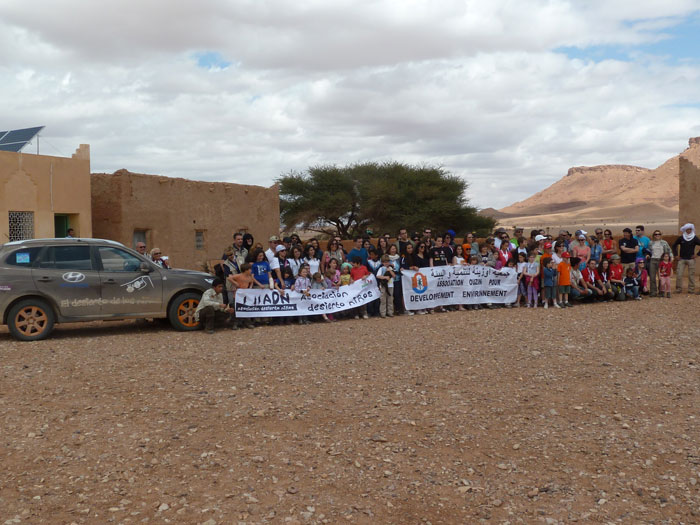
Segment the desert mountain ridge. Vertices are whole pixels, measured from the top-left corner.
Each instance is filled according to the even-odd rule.
[[[690,138],[688,148],[680,154],[673,157],[654,169],[628,165],[603,165],[588,167],[582,166],[570,168],[564,177],[545,189],[524,200],[498,210],[491,208],[482,209],[480,213],[494,218],[502,225],[518,225],[524,227],[536,227],[608,225],[612,227],[618,223],[641,222],[647,224],[676,225],[678,216],[679,160],[681,156],[700,166],[700,137]]]

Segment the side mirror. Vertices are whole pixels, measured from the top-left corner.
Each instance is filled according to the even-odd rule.
[[[141,273],[147,274],[152,272],[153,270],[151,266],[149,264],[145,263],[141,263],[140,265],[140,269]]]

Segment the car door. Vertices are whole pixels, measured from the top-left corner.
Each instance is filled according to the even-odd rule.
[[[97,270],[90,244],[76,244],[47,245],[32,270],[32,278],[38,291],[43,295],[51,299],[57,305],[61,317],[66,318],[83,319],[98,318],[102,315],[101,304],[101,287],[100,276]]]
[[[136,255],[122,248],[115,246],[97,246],[97,257],[100,265],[99,270],[102,287],[102,311],[105,316],[143,316],[160,314],[162,310],[163,291],[161,270],[151,263],[147,263]],[[142,265],[149,271],[142,271]]]

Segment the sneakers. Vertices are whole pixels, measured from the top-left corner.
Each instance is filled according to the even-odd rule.
[[[666,292],[666,298],[671,298],[671,294],[670,292]]]
[[[634,299],[636,300],[642,300],[642,298],[643,297],[639,296]]]
[[[407,313],[406,311],[407,315],[412,316],[414,315],[414,312],[412,311],[407,311]]]
[[[369,318],[367,314],[363,314],[362,318],[364,319],[368,319]]]
[[[207,334],[211,335],[215,333],[213,329],[207,329],[206,332]]]
[[[562,308],[562,307],[559,303],[555,302],[553,303],[554,307],[558,308]]]
[[[567,307],[573,307],[572,303],[566,302],[562,304],[564,305],[562,306]]]
[[[428,313],[424,310],[418,310],[417,313],[419,315],[425,315]]]
[[[548,303],[544,303],[544,304],[543,308],[546,309],[550,308],[549,307],[549,304]]]

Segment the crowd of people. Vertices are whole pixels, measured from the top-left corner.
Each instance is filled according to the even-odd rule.
[[[400,229],[395,240],[387,233],[372,242],[369,236],[356,236],[352,249],[346,252],[339,236],[329,239],[323,247],[317,237],[303,242],[297,233],[286,237],[270,236],[266,248],[249,234],[234,233],[232,244],[225,249],[221,263],[215,267],[217,276],[211,289],[205,293],[198,307],[208,331],[212,330],[215,315],[233,315],[235,291],[240,288],[272,288],[284,293],[289,289],[308,294],[311,289],[339,288],[371,274],[376,275],[382,299],[349,312],[353,318],[433,313],[428,310],[407,311],[402,299],[401,270],[450,265],[484,265],[497,269],[511,266],[517,273],[517,300],[504,307],[555,308],[571,307],[574,302],[641,300],[643,296],[671,298],[671,279],[676,261],[676,294],[681,292],[684,274],[688,274],[688,293],[695,293],[695,261],[700,243],[692,223],[681,227],[681,234],[671,245],[663,239],[661,230],[654,230],[651,237],[646,237],[644,225],[624,229],[622,238],[615,240],[610,229],[596,228],[593,233],[578,229],[574,234],[562,229],[556,238],[542,230],[534,230],[526,237],[522,228],[515,228],[511,236],[505,228],[498,228],[493,235],[480,240],[470,232],[458,243],[453,229],[437,235],[430,228],[409,235],[405,228]],[[331,322],[337,319],[331,314],[318,316],[319,321]],[[457,310],[478,309],[480,305],[455,306]],[[311,322],[306,316],[296,319],[301,324]],[[232,328],[240,328],[240,324],[231,317]],[[241,326],[254,327],[251,320]],[[443,311],[452,307],[431,310]],[[291,322],[288,317],[280,322]]]

